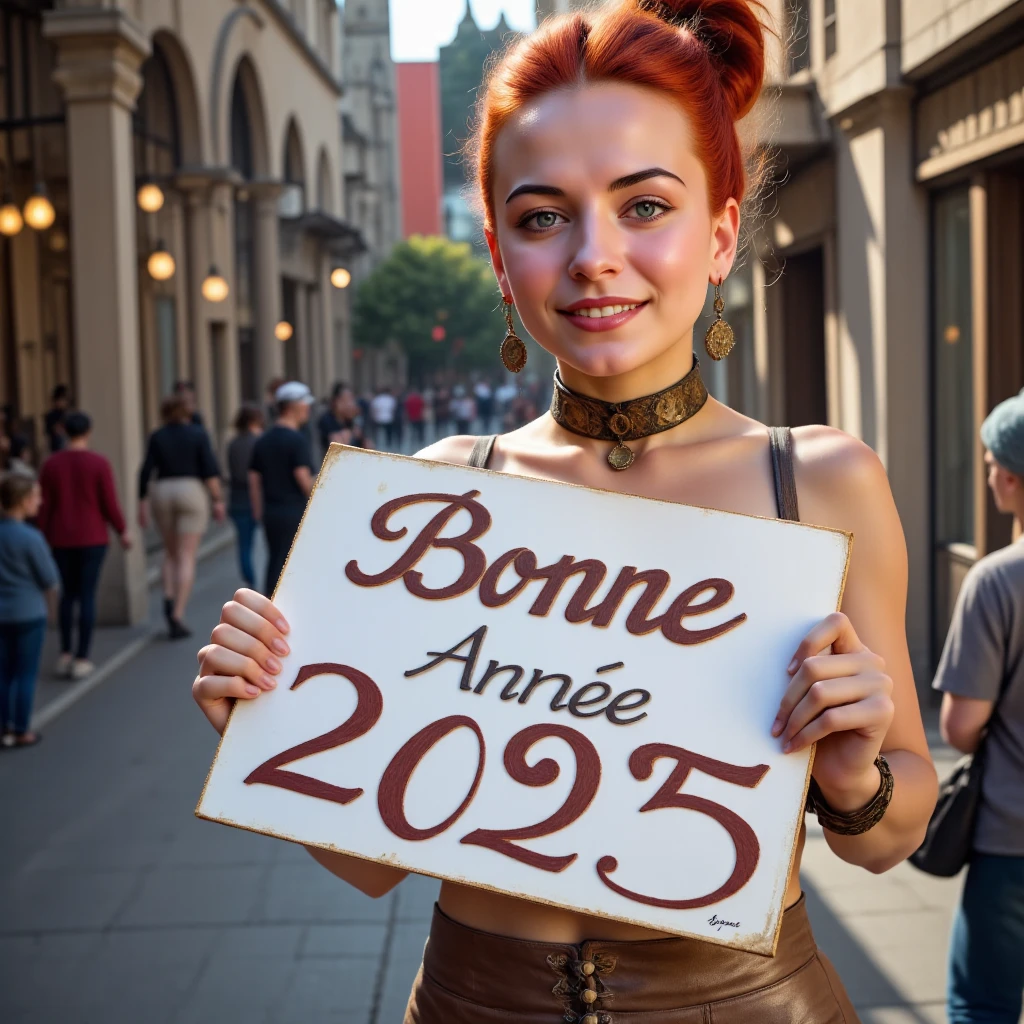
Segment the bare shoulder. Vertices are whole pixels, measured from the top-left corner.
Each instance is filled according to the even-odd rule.
[[[802,519],[810,523],[842,529],[858,534],[897,533],[902,544],[902,533],[884,466],[876,453],[866,444],[841,430],[825,426],[807,426],[794,429],[794,464]]]
[[[417,452],[414,457],[425,460],[434,461],[458,465],[466,465],[477,438],[469,435],[454,435],[442,439]]]

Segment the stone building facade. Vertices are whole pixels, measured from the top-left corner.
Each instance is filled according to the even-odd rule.
[[[1024,386],[1024,301],[1020,284],[1024,267],[1024,3],[1008,0],[774,0],[773,13],[789,46],[773,51],[773,88],[747,128],[777,148],[776,185],[752,256],[735,276],[740,294],[733,306],[747,333],[747,345],[732,373],[738,384],[726,396],[762,419],[786,423],[829,422],[863,439],[877,451],[887,468],[907,538],[910,564],[908,634],[920,688],[927,687],[962,577],[978,557],[1009,542],[1012,526],[996,511],[987,490],[977,428],[991,407]]]
[[[53,385],[69,384],[77,404],[94,418],[94,447],[111,458],[127,515],[134,521],[135,485],[146,433],[158,424],[160,401],[180,378],[194,381],[201,414],[216,444],[223,444],[240,402],[260,400],[271,377],[301,377],[320,392],[348,369],[344,335],[348,293],[331,283],[362,248],[359,233],[345,221],[339,117],[340,61],[337,10],[332,0],[208,0],[202,4],[168,0],[0,0],[0,47],[6,71],[0,105],[4,143],[0,168],[5,211],[25,209],[31,195],[45,189],[54,215],[20,227],[0,211],[0,281],[5,289],[0,331],[0,393],[13,423],[35,435],[41,455],[45,448],[39,425]],[[101,617],[107,621],[139,621],[147,611],[144,552],[138,543],[129,553],[111,548],[100,587]]]

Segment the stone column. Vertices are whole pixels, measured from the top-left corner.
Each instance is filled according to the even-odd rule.
[[[281,288],[277,199],[280,193],[280,184],[272,182],[261,182],[250,185],[250,193],[253,198],[254,210],[255,271],[254,276],[255,291],[256,347],[259,386],[262,392],[271,378],[282,375],[284,363],[282,347],[274,335],[274,329],[280,318]]]
[[[329,252],[323,247],[320,254],[318,299],[319,303],[318,317],[321,325],[320,339],[322,372],[324,389],[330,389],[338,378],[334,337],[334,300],[332,294],[335,290],[330,280],[332,264]]]
[[[45,12],[44,34],[57,45],[57,64],[54,76],[65,97],[71,219],[71,259],[73,280],[77,398],[93,419],[93,446],[112,461],[119,495],[130,524],[136,519],[135,480],[144,451],[140,399],[139,321],[131,111],[142,85],[139,69],[150,48],[143,30],[120,9],[75,8]],[[98,594],[100,621],[106,623],[135,623],[146,617],[148,603],[144,552],[138,530],[134,530],[135,544],[128,553],[113,543],[106,560]]]
[[[312,336],[312,325],[309,315],[309,289],[305,281],[297,281],[295,287],[295,321],[293,325],[298,359],[298,378],[316,391],[316,383],[313,378],[315,372],[314,347],[314,340]]]

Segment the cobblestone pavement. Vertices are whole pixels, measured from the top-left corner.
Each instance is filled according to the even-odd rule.
[[[47,726],[44,743],[29,751],[0,754],[0,1019],[6,1024],[308,1024],[399,1024],[421,952],[438,883],[412,877],[383,900],[370,900],[330,876],[294,845],[196,820],[192,813],[217,739],[194,708],[189,693],[197,644],[157,639]],[[838,862],[812,829],[806,856],[805,888],[820,941],[843,975],[866,1024],[931,1024],[942,1020],[945,944],[958,883],[932,881],[904,866],[880,879]],[[236,580],[230,551],[207,561],[189,617],[199,635],[207,633]]]

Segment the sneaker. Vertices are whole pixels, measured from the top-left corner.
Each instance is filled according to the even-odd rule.
[[[75,680],[81,680],[92,674],[95,669],[94,664],[85,659],[75,659],[71,671],[71,678]]]
[[[182,639],[192,636],[191,630],[179,620],[172,619],[169,628],[169,638],[173,640]]]
[[[62,653],[58,659],[54,671],[55,675],[60,678],[70,678],[72,674],[73,658],[72,654],[68,653]]]

